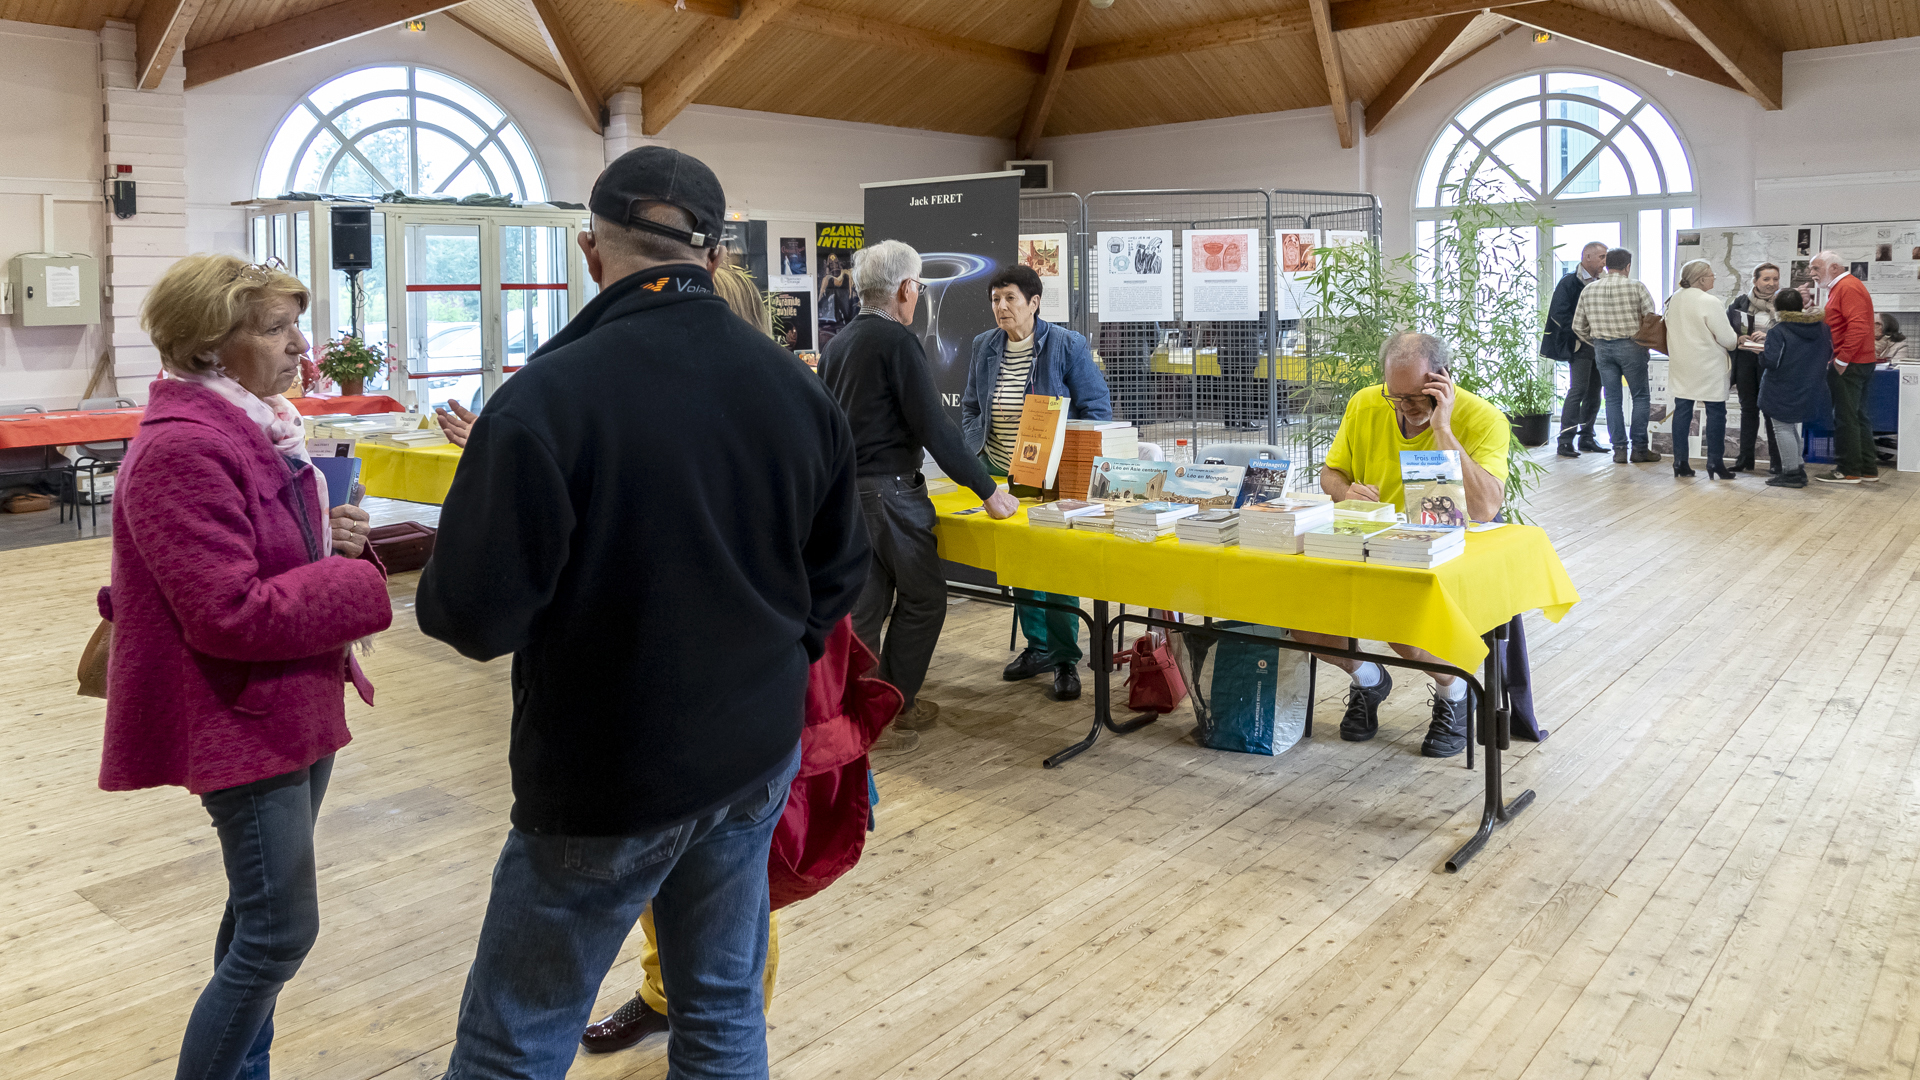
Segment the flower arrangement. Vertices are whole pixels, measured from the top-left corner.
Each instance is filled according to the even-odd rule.
[[[314,365],[319,375],[337,384],[343,394],[354,395],[361,393],[365,380],[383,370],[387,362],[385,345],[373,346],[359,338],[346,335],[327,341]]]

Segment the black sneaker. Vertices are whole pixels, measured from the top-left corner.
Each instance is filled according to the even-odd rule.
[[[1590,433],[1582,433],[1578,439],[1577,447],[1580,452],[1603,453],[1608,452],[1609,448],[1598,443],[1594,435]]]
[[[1563,438],[1558,442],[1557,451],[1559,457],[1576,458],[1580,455],[1571,438]]]
[[[1081,683],[1075,663],[1062,663],[1054,666],[1054,677],[1050,695],[1054,700],[1061,701],[1075,700],[1081,696]]]
[[[1428,732],[1422,744],[1421,753],[1425,757],[1445,758],[1459,755],[1465,751],[1475,704],[1475,696],[1470,687],[1467,695],[1461,701],[1451,701],[1441,696],[1436,686],[1432,695],[1432,718]]]
[[[1393,685],[1390,674],[1382,667],[1380,681],[1372,687],[1362,687],[1357,684],[1350,684],[1348,704],[1340,726],[1340,736],[1344,741],[1357,742],[1371,740],[1378,731],[1377,714],[1380,705],[1390,693]]]
[[[1048,660],[1045,654],[1032,647],[1028,647],[1021,652],[1017,658],[1003,669],[1003,680],[1008,681],[1022,681],[1047,671],[1053,666]]]
[[[1791,472],[1783,472],[1768,479],[1765,483],[1768,486],[1800,489],[1806,487],[1808,482],[1804,469],[1798,469]]]

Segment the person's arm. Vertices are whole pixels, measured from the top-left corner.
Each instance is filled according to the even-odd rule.
[[[1762,352],[1759,358],[1759,364],[1763,371],[1779,370],[1783,355],[1786,335],[1777,326],[1767,334]]]
[[[1323,464],[1320,473],[1320,484],[1322,492],[1330,496],[1333,501],[1337,502],[1349,499],[1357,499],[1367,501],[1378,501],[1378,491],[1370,485],[1355,484],[1346,473]]]
[[[1455,390],[1451,379],[1444,375],[1431,374],[1423,391],[1436,402],[1431,425],[1437,450],[1453,450],[1459,452],[1469,517],[1476,521],[1492,521],[1504,504],[1506,446],[1503,442],[1498,448],[1501,475],[1495,475],[1475,454],[1491,459],[1492,445],[1467,446],[1457,435],[1453,426]],[[1503,430],[1502,434],[1510,440],[1511,432]]]
[[[984,502],[991,500],[998,488],[977,456],[966,451],[962,434],[945,412],[919,340],[910,334],[901,334],[901,345],[885,357],[889,383],[895,390],[897,409],[908,435],[928,451],[952,480],[975,493]]]
[[[1840,340],[1835,343],[1838,356],[1850,362],[1861,356],[1872,360],[1875,355],[1874,339],[1875,320],[1866,297],[1864,287],[1846,290],[1851,294],[1842,307],[1842,323]]]
[[[1584,290],[1576,303],[1570,326],[1575,336],[1581,341],[1590,343],[1593,339],[1588,315],[1589,301],[1588,293],[1592,290],[1592,283]]]
[[[1570,350],[1567,344],[1567,337],[1571,330],[1571,322],[1578,299],[1572,287],[1575,275],[1567,275],[1557,286],[1551,301],[1547,322],[1547,329],[1555,350],[1551,356],[1555,359],[1570,359]]]
[[[833,425],[827,464],[832,474],[802,549],[802,560],[807,572],[810,594],[810,612],[802,642],[810,662],[819,660],[824,653],[826,640],[835,625],[851,611],[866,583],[870,556],[868,536],[862,512],[857,480],[854,442],[846,418],[836,409],[832,418]]]
[[[231,445],[211,434],[170,432],[165,425],[140,437],[149,442],[134,469],[125,470],[116,502],[139,557],[154,578],[187,644],[198,652],[228,660],[256,662],[293,660],[318,655],[389,627],[393,618],[384,575],[375,561],[331,555],[273,576],[263,578],[256,554],[256,533],[241,486],[242,468]],[[311,523],[317,541],[323,542],[318,521]]]
[[[1358,426],[1354,419],[1360,400],[1357,392],[1349,401],[1344,411],[1342,421],[1325,456],[1319,477],[1322,491],[1337,502],[1347,499],[1379,501],[1378,487],[1373,484],[1355,483],[1357,456],[1352,445],[1353,432]]]
[[[513,417],[487,409],[475,425],[441,512],[435,550],[416,589],[417,616],[422,631],[473,659],[484,661],[525,648],[538,615],[551,603],[570,550],[570,538],[576,522],[567,479],[547,445]]]
[[[1090,348],[1083,337],[1056,327],[1055,332],[1067,333],[1066,368],[1063,378],[1072,401],[1070,408],[1080,419],[1107,421],[1112,419],[1110,390],[1103,376],[1093,361]]]
[[[466,409],[457,402],[449,399],[445,408],[435,408],[435,414],[439,425],[449,442],[456,446],[465,448],[477,414]]]
[[[1738,345],[1740,337],[1729,321],[1718,309],[1718,304],[1707,305],[1701,303],[1703,320],[1716,343],[1724,350],[1731,350]]]

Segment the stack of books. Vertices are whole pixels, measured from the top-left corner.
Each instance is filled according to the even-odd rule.
[[[1205,510],[1186,518],[1176,521],[1174,531],[1176,538],[1182,542],[1222,546],[1237,544],[1239,535],[1239,515],[1237,511],[1226,509]]]
[[[1371,563],[1417,568],[1433,568],[1464,553],[1465,528],[1424,525],[1420,526],[1397,526],[1371,536],[1366,542],[1366,560]]]
[[[1069,420],[1067,424],[1064,449],[1057,475],[1058,490],[1064,498],[1086,498],[1095,457],[1130,459],[1137,457],[1139,443],[1137,429],[1128,421]]]
[[[374,444],[409,449],[414,449],[446,444],[450,442],[436,424],[430,428],[424,428],[413,430],[382,432],[372,434],[365,437],[365,441]]]
[[[1031,526],[1044,528],[1069,529],[1077,518],[1106,513],[1106,509],[1103,504],[1081,500],[1069,499],[1046,503],[1031,507],[1028,512],[1028,521]]]
[[[1114,535],[1145,542],[1152,542],[1173,534],[1176,521],[1199,513],[1199,506],[1162,501],[1137,504],[1117,508],[1114,514]]]
[[[1239,541],[1242,547],[1298,554],[1302,552],[1304,535],[1311,530],[1333,524],[1334,511],[1332,502],[1277,498],[1247,503],[1240,511]]]
[[[1394,503],[1356,500],[1344,500],[1334,504],[1335,521],[1376,522],[1397,523],[1397,508]]]
[[[1105,512],[1076,517],[1071,520],[1071,526],[1073,530],[1109,534],[1115,531],[1115,515],[1110,509]]]
[[[1392,523],[1336,521],[1331,524],[1308,531],[1304,536],[1303,553],[1309,556],[1355,562],[1364,562],[1367,558],[1367,542],[1371,537],[1394,527]]]

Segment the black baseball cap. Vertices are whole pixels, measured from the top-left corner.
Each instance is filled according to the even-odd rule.
[[[588,203],[592,213],[602,219],[670,237],[700,249],[719,245],[726,211],[726,200],[720,183],[710,168],[696,158],[663,146],[644,146],[626,152],[606,167],[596,180]],[[666,203],[685,211],[694,219],[691,232],[645,218],[639,213],[647,203]]]

